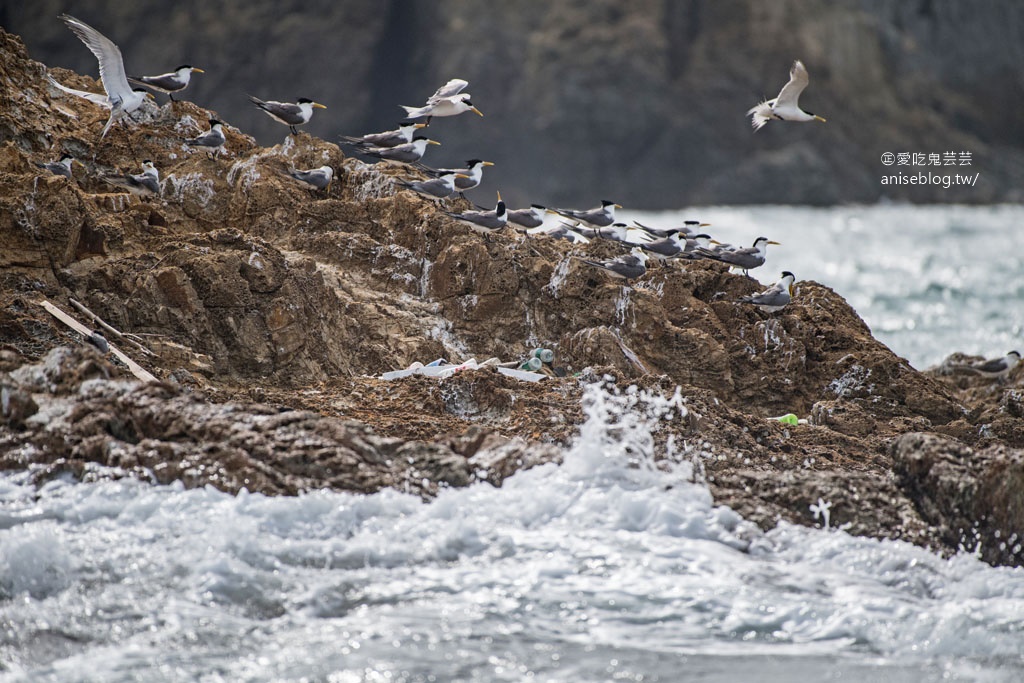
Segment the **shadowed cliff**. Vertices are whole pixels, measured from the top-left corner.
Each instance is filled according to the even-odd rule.
[[[329,105],[306,128],[323,139],[391,128],[402,114],[398,104],[417,105],[450,77],[465,78],[484,119],[435,121],[430,134],[444,144],[432,152],[431,164],[452,166],[474,157],[497,162],[473,198],[487,204],[497,188],[513,202],[585,206],[607,197],[632,208],[670,208],[689,204],[873,202],[883,198],[933,202],[1024,201],[1024,123],[1018,113],[1024,106],[1024,5],[1012,0],[968,4],[949,0],[851,2],[730,0],[558,2],[524,0],[496,5],[482,0],[305,2],[118,3],[81,1],[72,11],[120,44],[129,72],[162,73],[184,62],[203,67],[186,96],[267,145],[282,139],[282,129],[247,103],[245,93],[284,101],[306,96]],[[96,61],[56,17],[67,5],[56,0],[22,3],[6,0],[0,7],[0,25],[23,36],[35,60],[96,75]],[[971,152],[972,167],[955,170],[981,174],[976,187],[882,186],[881,154]],[[763,96],[775,96],[796,57],[806,62],[812,78],[800,104],[828,119],[828,124],[771,124],[755,135],[743,113]],[[951,171],[932,167],[902,167],[902,171]]]

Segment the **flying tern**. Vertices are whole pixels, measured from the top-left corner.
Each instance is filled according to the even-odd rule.
[[[801,110],[798,104],[798,98],[809,83],[809,78],[807,70],[801,61],[796,60],[791,68],[789,80],[776,98],[762,101],[747,112],[752,118],[752,126],[755,131],[761,129],[771,118],[785,121],[804,122],[815,120],[825,122],[826,118]]]
[[[413,107],[401,105],[409,118],[434,117],[441,117],[454,116],[468,111],[472,111],[480,116],[484,115],[470,102],[470,95],[461,91],[468,85],[467,81],[460,79],[451,79],[431,96],[423,107]]]

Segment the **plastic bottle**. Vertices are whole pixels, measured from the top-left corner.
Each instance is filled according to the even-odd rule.
[[[543,348],[535,348],[531,354],[532,357],[539,358],[544,363],[548,364],[552,362],[554,357],[554,353],[551,349]]]
[[[534,371],[534,372],[540,370],[543,365],[543,363],[540,358],[535,357],[531,357],[521,365],[519,369],[523,370]]]

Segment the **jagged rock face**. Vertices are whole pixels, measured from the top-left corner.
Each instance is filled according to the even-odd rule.
[[[211,158],[184,145],[213,113],[186,102],[142,108],[139,120],[98,139],[107,114],[88,102],[49,92],[43,67],[30,60],[18,39],[0,31],[1,84],[10,97],[0,114],[0,374],[0,466],[98,477],[94,465],[149,479],[287,494],[324,486],[365,492],[417,478],[423,496],[442,484],[463,485],[480,476],[496,485],[519,468],[558,458],[537,442],[567,443],[580,423],[580,380],[573,378],[532,387],[482,372],[445,383],[416,377],[389,384],[365,376],[440,357],[519,358],[538,345],[555,349],[557,364],[667,391],[681,385],[693,408],[692,418],[657,437],[710,444],[722,455],[701,465],[714,496],[766,527],[783,518],[810,524],[808,505],[823,496],[833,503],[833,518],[857,533],[935,544],[956,544],[950,526],[922,506],[917,491],[942,491],[921,467],[895,482],[890,441],[905,432],[937,431],[965,447],[1021,446],[1020,367],[1008,386],[967,387],[915,371],[883,345],[837,293],[813,282],[801,282],[794,303],[774,316],[734,302],[760,285],[711,262],[650,268],[646,277],[626,287],[578,259],[617,256],[619,247],[601,239],[583,247],[504,232],[484,239],[440,210],[469,208],[464,200],[431,201],[397,188],[394,178],[410,171],[346,158],[336,146],[303,133],[267,149],[229,124],[226,156]],[[137,359],[169,385],[142,387],[125,384],[108,362],[61,346],[81,343],[38,305],[44,297],[66,307],[74,297],[116,327],[141,336],[156,355]],[[100,179],[104,173],[137,172],[142,159],[152,159],[162,175],[162,196],[141,201]],[[283,171],[325,165],[335,168],[335,182],[325,191],[310,192]],[[33,165],[68,151],[77,157],[73,181],[48,175]],[[1007,496],[994,488],[972,501],[971,514],[984,514]],[[1015,450],[992,456],[978,479],[1014,466]],[[811,424],[787,428],[764,418],[789,412],[811,416]],[[76,88],[96,88],[90,79],[60,70],[59,79]],[[55,432],[46,425],[50,415],[63,416]],[[993,560],[1015,564],[1018,557],[1003,554]]]
[[[765,3],[758,0],[526,1],[504,6],[483,0],[411,1],[363,0],[313,8],[299,1],[207,3],[190,2],[138,7],[114,2],[93,3],[93,11],[76,10],[120,45],[131,71],[162,73],[185,61],[204,67],[185,95],[267,144],[281,138],[281,127],[250,106],[243,93],[287,101],[304,95],[330,105],[306,129],[324,138],[390,128],[402,114],[398,104],[417,105],[450,77],[466,78],[485,119],[437,121],[431,129],[445,144],[437,156],[450,166],[470,157],[497,160],[493,175],[506,197],[518,204],[585,205],[606,196],[632,207],[675,208],[684,204],[871,201],[881,198],[964,202],[1021,201],[1024,182],[1024,129],[1020,117],[1024,8],[1014,0],[995,0],[967,8],[958,2],[892,0],[869,4],[798,0]],[[36,59],[95,75],[95,61],[56,18],[66,7],[57,0],[40,0],[0,15],[0,24],[25,36]],[[880,185],[882,152],[949,152],[971,151],[984,181],[968,189]],[[801,104],[829,119],[828,124],[775,125],[753,136],[744,112],[762,97],[776,95],[796,57],[806,61],[812,80]],[[309,68],[310,50],[323,68]],[[153,40],[165,29],[174,40]]]

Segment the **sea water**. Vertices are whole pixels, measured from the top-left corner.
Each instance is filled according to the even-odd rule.
[[[20,473],[0,475],[0,681],[711,681],[1024,681],[1024,569],[988,567],[970,547],[950,558],[901,542],[856,538],[818,518],[819,529],[783,524],[765,533],[714,501],[694,473],[708,453],[699,442],[656,446],[651,431],[686,414],[685,398],[593,387],[587,391],[585,424],[562,462],[518,473],[497,489],[485,483],[445,491],[429,503],[393,490],[367,496],[322,491],[289,498],[118,481],[83,484],[61,479],[36,488]],[[785,269],[832,286],[849,299],[897,351],[925,364],[954,349],[996,354],[1019,334],[1020,308],[1009,310],[1013,290],[1020,296],[1020,208],[918,210],[884,207],[830,210],[735,208],[684,212],[712,223],[722,241],[745,242],[762,233],[785,244],[770,251],[766,272]],[[994,350],[972,328],[985,324],[995,332]],[[660,213],[640,218],[645,222],[677,220]],[[962,314],[962,325],[943,324]]]
[[[833,288],[849,302],[871,328],[875,336],[918,369],[927,369],[957,351],[993,358],[1015,349],[1024,352],[1024,205],[977,207],[957,205],[918,206],[892,204],[884,205],[817,208],[778,206],[702,207],[673,212],[621,212],[621,218],[659,227],[673,227],[690,218],[713,224],[704,229],[717,240],[747,247],[760,235],[782,243],[769,247],[766,265],[749,273],[767,286],[788,269],[800,280],[813,280]]]

